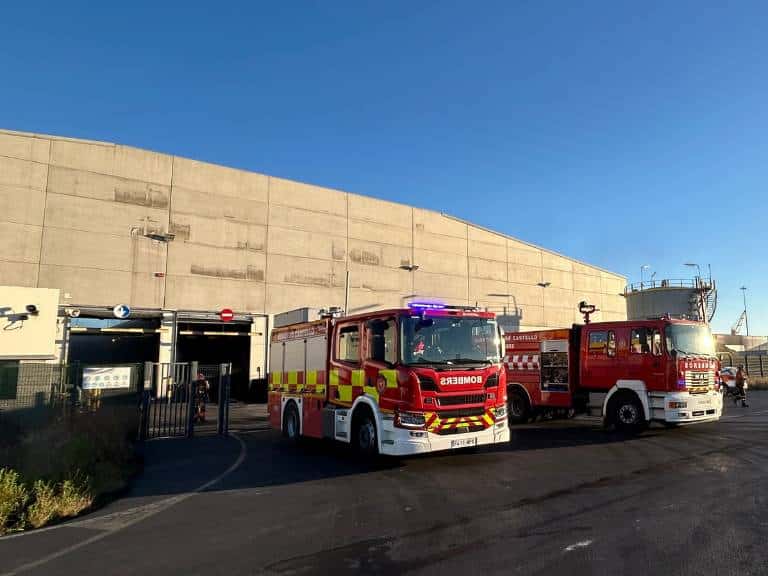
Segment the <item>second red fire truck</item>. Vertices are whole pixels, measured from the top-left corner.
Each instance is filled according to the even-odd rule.
[[[268,410],[271,425],[289,438],[329,438],[350,444],[362,454],[407,455],[508,441],[506,382],[502,363],[504,342],[494,314],[470,308],[416,303],[407,308],[336,317],[331,315],[316,321],[293,324],[273,329],[271,337]]]
[[[586,313],[586,323],[571,328],[506,334],[506,365],[510,423],[523,423],[535,414],[584,412],[602,417],[606,424],[627,431],[637,431],[652,420],[671,425],[696,423],[718,420],[722,412],[722,398],[718,388],[718,362],[710,329],[703,323],[667,317],[649,320],[590,323]],[[594,312],[594,307],[582,303],[582,311]]]

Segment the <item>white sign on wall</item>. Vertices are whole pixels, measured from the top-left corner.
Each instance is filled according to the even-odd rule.
[[[59,290],[10,286],[0,286],[0,359],[26,360],[39,359],[53,359],[56,354],[57,320],[59,299]]]
[[[131,378],[131,367],[84,367],[82,381],[82,389],[86,390],[103,389],[111,389],[130,388]]]

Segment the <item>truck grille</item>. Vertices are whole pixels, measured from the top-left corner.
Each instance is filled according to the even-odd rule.
[[[471,416],[480,416],[485,413],[485,409],[482,407],[477,407],[475,408],[470,408],[450,410],[441,410],[437,412],[439,418],[441,419],[466,417]]]
[[[438,397],[438,405],[443,406],[451,406],[469,404],[477,404],[485,402],[485,394],[482,393],[478,394],[470,394]]]
[[[691,394],[707,393],[710,387],[714,387],[715,379],[715,375],[714,371],[708,371],[704,372],[700,371],[687,371],[685,377],[686,387]]]

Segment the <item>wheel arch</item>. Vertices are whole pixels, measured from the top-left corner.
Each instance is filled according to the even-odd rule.
[[[519,389],[523,391],[529,403],[529,407],[533,408],[534,407],[532,399],[530,394],[523,384],[516,382],[512,382],[506,384],[507,393],[508,397],[511,390],[515,389]]]
[[[650,422],[651,418],[650,408],[646,385],[642,380],[619,380],[609,391],[603,403],[602,412],[603,418],[607,417],[607,411],[611,401],[618,393],[627,392],[634,393],[642,405],[645,421]]]
[[[351,443],[354,422],[356,416],[361,409],[368,409],[372,414],[376,428],[376,436],[379,453],[381,453],[382,445],[382,437],[383,421],[382,414],[378,406],[373,399],[365,395],[360,395],[355,401],[350,411],[349,432],[349,440]]]
[[[298,416],[299,422],[299,436],[303,435],[303,420],[302,399],[294,397],[289,397],[284,400],[281,412],[281,419],[280,426],[282,431],[285,421],[285,415],[287,410],[290,405],[295,405]]]

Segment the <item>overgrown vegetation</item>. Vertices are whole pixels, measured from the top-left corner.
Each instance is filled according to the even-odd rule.
[[[130,439],[130,422],[126,422],[119,411],[103,410],[97,413],[87,413],[53,422],[47,427],[21,436],[15,446],[2,452],[3,460],[0,464],[0,535],[29,528],[37,528],[58,520],[73,517],[99,503],[108,495],[124,488],[129,478],[136,470],[137,462]],[[133,420],[134,412],[126,411],[125,416]]]

